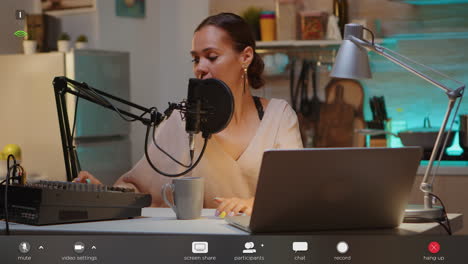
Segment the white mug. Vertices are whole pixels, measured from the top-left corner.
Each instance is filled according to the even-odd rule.
[[[161,190],[161,195],[164,201],[167,205],[171,207],[176,214],[177,219],[181,219],[185,220],[190,219],[196,219],[201,217],[201,212],[203,207],[204,195],[204,183],[203,178],[197,177],[185,177],[181,178],[172,179],[172,183],[168,183],[163,186]],[[168,199],[166,194],[168,189],[170,187],[173,198],[174,203],[171,203]]]

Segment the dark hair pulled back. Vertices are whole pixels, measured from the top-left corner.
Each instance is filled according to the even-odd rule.
[[[265,83],[265,82],[261,75],[262,75],[264,68],[264,63],[260,55],[256,53],[255,49],[256,49],[254,36],[250,26],[246,23],[244,19],[237,15],[232,13],[221,13],[216,15],[210,16],[203,20],[198,26],[195,31],[196,32],[208,25],[212,25],[222,29],[229,35],[233,43],[234,50],[241,52],[247,47],[250,46],[254,52],[254,57],[247,71],[248,81],[252,88],[257,89],[262,87]]]

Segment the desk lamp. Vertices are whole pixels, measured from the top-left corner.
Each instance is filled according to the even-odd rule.
[[[443,155],[446,145],[447,140],[443,140],[445,129],[455,103],[458,98],[463,96],[465,85],[455,80],[452,80],[461,85],[455,89],[449,88],[412,67],[400,59],[396,58],[395,55],[433,71],[438,72],[433,69],[414,61],[386,48],[374,43],[374,37],[372,32],[368,29],[358,24],[346,24],[344,34],[344,39],[340,47],[330,76],[332,77],[354,79],[367,79],[372,78],[367,53],[367,49],[371,50],[406,69],[410,72],[431,83],[445,92],[448,97],[449,103],[433,149],[422,181],[420,185],[420,189],[424,194],[424,205],[416,206],[405,211],[405,217],[424,220],[435,220],[443,218],[445,208],[434,205],[433,185],[435,173],[430,176],[437,153]],[[363,39],[363,30],[369,31],[372,36],[372,42]],[[441,152],[438,151],[441,147]]]

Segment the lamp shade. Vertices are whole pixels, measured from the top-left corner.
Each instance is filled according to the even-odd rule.
[[[362,26],[357,24],[347,24],[345,28],[345,38],[342,43],[340,47],[333,66],[330,76],[332,77],[354,79],[365,79],[372,78],[367,51],[365,48],[357,44],[350,39],[351,35],[362,40]]]

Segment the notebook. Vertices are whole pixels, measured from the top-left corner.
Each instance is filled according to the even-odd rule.
[[[226,221],[232,225],[252,233],[276,232],[296,232],[326,230],[359,229],[392,228],[397,227],[402,222],[405,210],[422,154],[422,149],[418,147],[404,147],[402,148],[322,148],[287,150],[268,150],[264,152],[254,202],[252,216],[237,216],[227,217]]]

